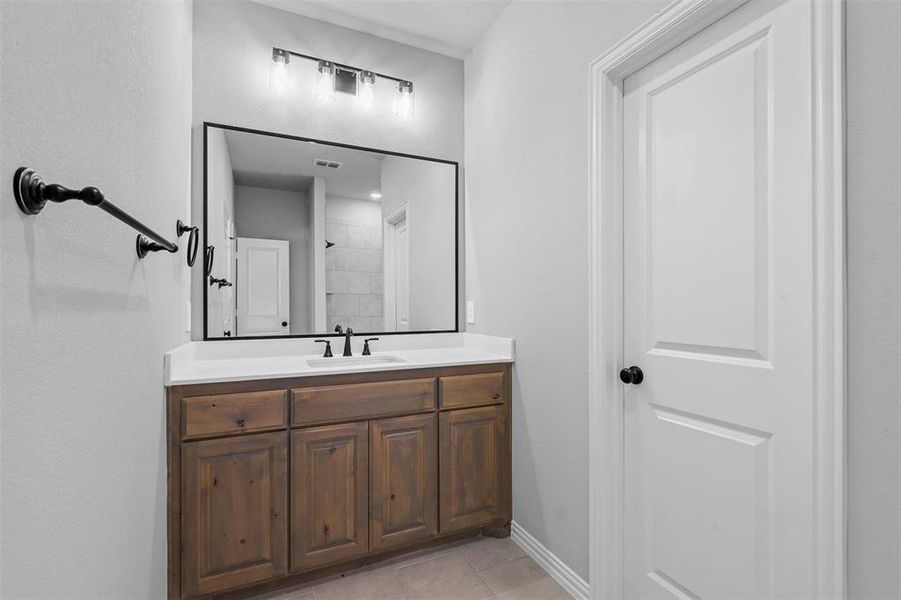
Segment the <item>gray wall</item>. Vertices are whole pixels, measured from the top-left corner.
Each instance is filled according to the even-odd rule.
[[[455,312],[454,244],[455,240],[454,167],[448,164],[413,160],[401,157],[387,156],[382,160],[382,217],[388,216],[403,204],[407,204],[407,223],[409,235],[409,313],[411,331],[446,330],[453,329]]]
[[[192,8],[185,2],[28,2],[5,0],[0,3],[0,173],[2,188],[0,195],[0,376],[2,391],[0,427],[1,596],[5,598],[164,598],[166,591],[166,501],[165,413],[162,354],[186,340],[184,313],[188,282],[185,254],[156,253],[139,262],[134,252],[135,232],[103,212],[76,202],[49,206],[36,218],[18,212],[9,185],[16,167],[32,165],[50,181],[74,187],[97,185],[118,205],[172,238],[176,219],[188,218]]]
[[[194,127],[193,136],[195,221],[201,221],[202,175],[202,121],[209,121],[463,162],[463,61],[264,6],[246,2],[218,2],[214,0],[196,0],[194,6]],[[315,64],[295,58],[290,64],[295,90],[281,97],[269,88],[269,67],[273,45],[411,79],[415,85],[415,118],[408,122],[399,121],[390,110],[363,112],[354,110],[349,98],[340,95],[335,103],[326,106],[314,99],[312,84]],[[197,273],[194,284],[195,323],[201,323],[201,280]],[[392,85],[379,81],[376,94],[379,98],[394,93]],[[194,338],[200,338],[199,328],[195,328]]]
[[[304,193],[236,185],[235,190],[235,224],[237,236],[244,237],[285,240],[289,241],[290,330],[292,334],[304,334],[311,333],[309,308],[310,292],[309,260],[311,235],[308,194]]]
[[[467,296],[475,301],[476,323],[471,330],[516,338],[517,363],[514,370],[514,519],[584,579],[588,578],[588,439],[587,418],[588,368],[588,207],[589,89],[588,64],[666,3],[662,1],[636,1],[511,3],[466,60]]]
[[[849,563],[849,589],[851,598],[868,599],[901,598],[901,407],[901,1],[848,0],[847,9],[847,177],[848,311]]]

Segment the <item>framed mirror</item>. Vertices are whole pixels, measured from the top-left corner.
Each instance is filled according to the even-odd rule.
[[[333,334],[337,325],[361,334],[458,332],[458,163],[449,161],[204,122],[204,245],[213,260],[206,270],[204,288],[204,339],[307,337]]]

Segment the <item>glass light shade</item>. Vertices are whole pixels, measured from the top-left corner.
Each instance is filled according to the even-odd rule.
[[[335,68],[333,64],[327,61],[319,61],[318,72],[315,87],[315,95],[317,99],[323,102],[333,102],[335,99]]]
[[[398,87],[398,94],[396,110],[397,117],[405,121],[412,119],[414,111],[414,97],[413,86],[411,82],[401,82]]]
[[[374,83],[375,77],[373,73],[369,71],[362,71],[360,74],[360,79],[357,91],[356,103],[357,108],[367,111],[371,109],[374,103]]]
[[[270,64],[270,88],[277,93],[285,93],[291,90],[291,79],[288,70],[288,60],[287,55],[279,54],[274,54],[272,62]]]

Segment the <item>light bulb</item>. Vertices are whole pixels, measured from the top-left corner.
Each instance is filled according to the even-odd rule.
[[[335,69],[334,64],[328,61],[320,60],[318,66],[318,73],[316,83],[315,94],[317,99],[323,102],[333,102],[335,99]]]
[[[289,55],[285,50],[273,48],[272,61],[270,65],[270,88],[277,93],[284,93],[290,91],[291,85],[291,79],[288,70]]]
[[[374,103],[374,86],[375,76],[373,72],[369,71],[360,71],[359,84],[357,92],[356,103],[357,108],[367,111],[371,109]]]
[[[412,82],[406,81],[398,83],[398,94],[396,112],[399,119],[406,121],[412,119],[414,110],[414,95]]]

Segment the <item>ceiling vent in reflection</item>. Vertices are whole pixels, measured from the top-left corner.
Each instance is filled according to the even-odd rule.
[[[313,160],[313,164],[316,166],[328,168],[333,169],[340,169],[344,164],[340,162],[326,160],[324,159],[317,158]]]

